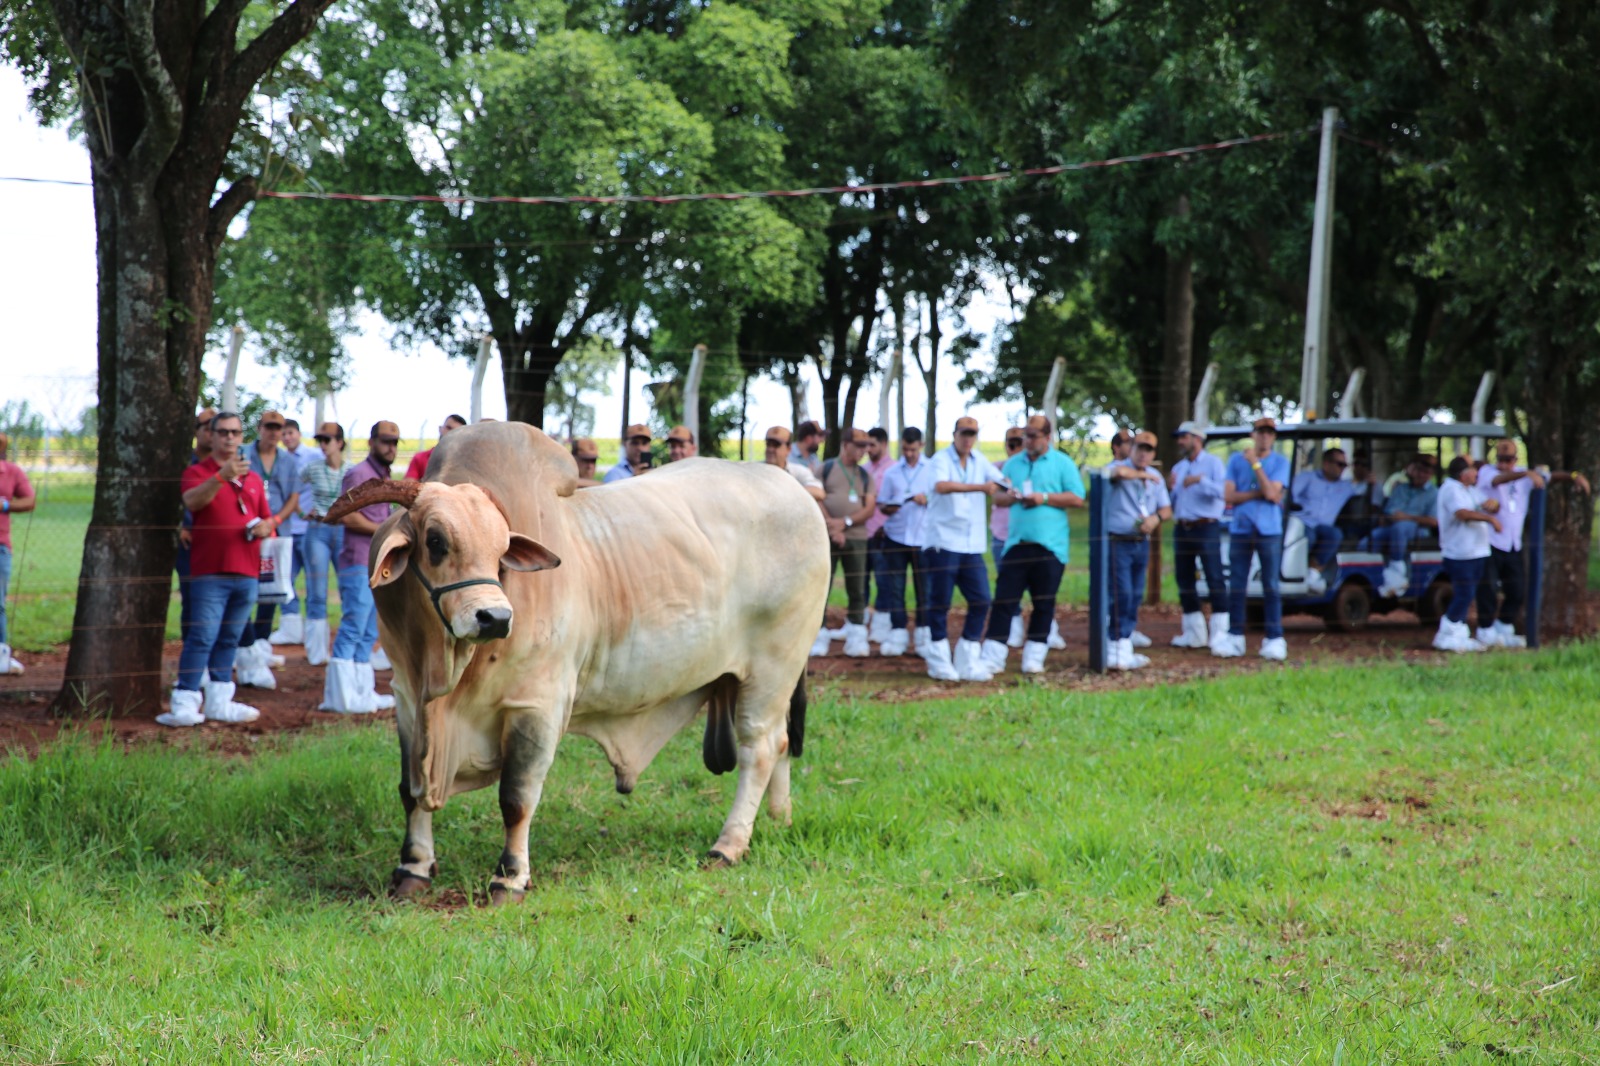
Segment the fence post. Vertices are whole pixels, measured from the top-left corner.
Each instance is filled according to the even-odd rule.
[[[1096,673],[1104,673],[1107,668],[1111,585],[1109,569],[1109,545],[1108,524],[1111,494],[1109,480],[1102,471],[1091,476],[1088,499],[1089,521],[1089,615],[1088,636],[1089,668]]]
[[[1525,638],[1529,648],[1539,648],[1539,624],[1542,605],[1543,551],[1547,495],[1546,490],[1536,489],[1530,492],[1524,530],[1524,538],[1527,590],[1525,605]]]

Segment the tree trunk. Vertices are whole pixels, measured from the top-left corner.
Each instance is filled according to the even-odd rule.
[[[309,33],[331,0],[296,0],[241,50],[236,42],[240,5],[163,5],[133,0],[116,7],[96,0],[56,0],[49,8],[66,47],[79,63],[81,121],[92,166],[97,244],[98,467],[91,521],[86,537],[64,683],[51,708],[59,716],[154,713],[160,708],[163,684],[162,652],[181,508],[178,480],[188,461],[201,361],[211,312],[216,253],[232,220],[256,195],[254,178],[243,178],[215,196],[246,100],[286,51]]]
[[[937,383],[942,335],[939,319],[937,295],[931,293],[927,295],[930,323],[926,334],[929,344],[929,362],[926,368],[921,367],[919,358],[919,369],[923,376],[927,397],[927,406],[925,428],[925,447],[930,453],[936,448],[937,434]]]
[[[556,338],[557,324],[547,321],[534,321],[519,329],[507,327],[494,320],[500,315],[491,313],[496,343],[499,347],[507,405],[507,420],[522,422],[542,429],[551,380],[564,353]]]
[[[1528,424],[1527,444],[1530,464],[1546,464],[1558,471],[1582,472],[1592,485],[1600,484],[1600,423],[1593,414],[1600,403],[1600,383],[1577,373],[1586,360],[1570,347],[1553,343],[1545,330],[1540,329],[1529,343],[1522,385],[1522,398]],[[1566,480],[1549,486],[1544,541],[1541,638],[1580,637],[1592,632],[1587,593],[1590,548],[1595,514],[1595,498]],[[1551,382],[1563,382],[1561,389],[1548,387]]]
[[[1195,311],[1192,250],[1168,248],[1166,255],[1162,370],[1156,392],[1156,407],[1147,422],[1157,436],[1157,455],[1163,472],[1171,472],[1179,457],[1172,431],[1188,417],[1191,409],[1190,382],[1192,365]],[[1160,603],[1162,586],[1162,538],[1152,537],[1145,602],[1151,604]],[[1190,207],[1187,196],[1179,196],[1171,212],[1179,219],[1188,218]]]

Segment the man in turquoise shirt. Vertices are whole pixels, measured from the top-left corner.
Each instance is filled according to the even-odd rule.
[[[1054,431],[1049,417],[1036,415],[1029,418],[1024,429],[1024,450],[1007,462],[1001,471],[1012,486],[1013,494],[997,494],[994,505],[1011,507],[1008,535],[999,567],[984,649],[985,662],[993,674],[1003,671],[1008,653],[1006,642],[1013,616],[1019,613],[1022,594],[1027,591],[1033,603],[1021,665],[1022,673],[1043,673],[1056,597],[1069,553],[1069,525],[1066,508],[1084,506],[1085,488],[1074,460],[1054,448]]]

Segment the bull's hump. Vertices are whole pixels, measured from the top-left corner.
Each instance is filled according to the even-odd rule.
[[[491,422],[455,429],[440,442],[430,465],[430,480],[451,484],[470,483],[492,488],[510,507],[521,494],[536,490],[552,491],[559,496],[569,496],[576,490],[577,464],[567,450],[541,430],[521,422]]]

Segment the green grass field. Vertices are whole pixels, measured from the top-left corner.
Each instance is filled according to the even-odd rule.
[[[616,796],[597,748],[573,737],[558,758],[533,830],[534,889],[520,908],[434,910],[381,898],[401,830],[390,730],[343,728],[273,744],[248,759],[150,746],[125,752],[70,741],[0,763],[0,906],[12,945],[0,963],[0,1058],[21,1062],[946,1062],[1009,1058],[1075,1062],[1578,1062],[1600,1055],[1598,648],[1577,647],[1434,666],[1392,664],[1346,671],[1274,670],[1207,683],[1093,695],[1025,686],[985,699],[889,706],[823,695],[814,702],[790,829],[760,820],[750,858],[735,870],[701,871],[696,862],[719,830],[734,784],[701,769],[697,734],[677,737],[629,797]],[[501,847],[496,798],[491,790],[455,799],[437,820],[441,893],[478,896]]]

